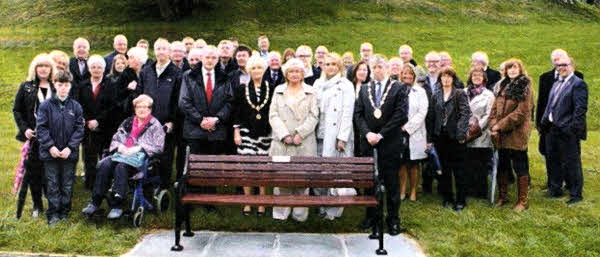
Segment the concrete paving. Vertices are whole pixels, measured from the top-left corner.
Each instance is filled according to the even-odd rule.
[[[232,257],[236,256],[253,257],[321,257],[333,257],[337,256],[344,257],[361,257],[376,256],[375,251],[378,246],[378,240],[369,240],[367,234],[314,234],[292,233],[244,233],[201,231],[195,232],[194,238],[182,237],[181,244],[185,249],[180,252],[169,251],[174,242],[174,233],[170,231],[161,231],[145,236],[132,250],[123,256],[127,257],[142,256],[147,257],[158,256],[162,257],[207,256]],[[403,235],[392,237],[386,234],[384,238],[384,244],[389,256],[416,257],[426,256],[415,241]]]

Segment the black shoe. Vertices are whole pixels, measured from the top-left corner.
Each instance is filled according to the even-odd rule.
[[[454,204],[453,201],[448,200],[444,200],[442,203],[442,206],[445,208],[451,208],[453,205]]]
[[[458,212],[462,211],[465,207],[465,204],[459,203],[458,203],[454,205],[453,210],[457,212]]]
[[[398,223],[392,222],[394,223],[389,224],[388,227],[388,232],[390,236],[395,236],[399,234],[400,234],[400,228]]]
[[[550,198],[559,198],[563,197],[563,192],[561,191],[557,191],[553,192],[550,192],[549,195]]]
[[[243,215],[246,216],[250,216],[251,212],[252,214],[252,210],[250,207],[248,211],[247,209],[247,211],[243,209],[242,212]]]
[[[373,223],[373,219],[367,218],[366,218],[361,222],[360,227],[362,229],[368,229],[372,228]]]
[[[575,204],[582,201],[582,199],[580,198],[572,198],[568,200],[567,199],[566,204],[570,205]]]

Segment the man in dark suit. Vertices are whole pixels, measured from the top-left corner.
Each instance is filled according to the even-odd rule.
[[[106,64],[105,72],[103,73],[107,74],[110,73],[112,67],[112,63],[114,58],[117,54],[122,54],[126,56],[128,42],[126,37],[124,35],[120,34],[114,37],[113,45],[114,51],[106,56],[104,57]]]
[[[227,129],[227,125],[231,118],[233,98],[230,85],[228,84],[226,75],[214,68],[218,61],[217,49],[213,46],[208,46],[204,48],[204,56],[202,60],[202,66],[198,66],[192,70],[185,73],[183,77],[179,102],[179,107],[185,115],[183,135],[190,148],[191,154],[198,154],[217,155],[222,154],[226,151]],[[213,187],[206,187],[202,189],[204,193],[213,193],[217,190]],[[214,206],[206,206],[207,210],[214,211]]]
[[[186,47],[184,43],[180,41],[175,41],[171,43],[171,53],[170,58],[172,63],[178,68],[182,71],[182,73],[190,69],[190,66],[188,61],[186,57]]]
[[[160,166],[161,188],[168,189],[171,184],[170,179],[172,172],[172,166],[176,139],[174,131],[176,123],[178,99],[181,83],[182,72],[169,59],[171,53],[170,44],[166,39],[160,38],[155,41],[153,49],[156,57],[156,62],[151,65],[147,66],[140,72],[139,85],[143,93],[151,97],[153,100],[152,116],[156,118],[165,128],[166,132],[164,149],[160,157]]]
[[[580,141],[586,139],[586,117],[588,97],[588,92],[586,83],[574,74],[574,69],[568,57],[562,56],[555,64],[559,77],[551,89],[548,100],[541,122],[541,129],[544,133],[546,140],[546,151],[547,169],[550,176],[550,186],[549,190],[552,196],[557,197],[562,195],[562,184],[565,180],[571,197],[566,204],[573,204],[582,200],[583,177],[581,163],[581,150]]]
[[[539,141],[538,149],[540,153],[544,156],[546,156],[546,138],[544,132],[540,129],[541,127],[542,118],[548,103],[548,99],[553,85],[559,78],[559,73],[556,67],[557,62],[562,58],[568,58],[567,52],[562,49],[555,49],[551,54],[551,58],[553,69],[549,71],[542,74],[539,78],[537,101],[537,108],[535,114],[535,124],[540,136]],[[548,190],[550,187],[550,180],[551,175],[547,168],[547,184]],[[577,70],[573,74],[583,80],[585,76]]]
[[[279,52],[273,51],[268,55],[268,63],[269,67],[267,68],[263,77],[263,80],[267,81],[271,85],[274,87],[286,83],[285,78],[281,69],[281,56]]]
[[[218,53],[219,59],[215,67],[218,72],[227,75],[238,68],[233,56],[232,43],[228,40],[222,40],[218,45]]]
[[[304,83],[308,84],[308,85],[312,86],[316,80],[320,77],[321,73],[320,69],[312,65],[312,56],[313,58],[312,49],[308,46],[302,45],[297,48],[296,52],[296,56],[303,62],[305,66],[304,79]]]
[[[77,94],[78,94],[79,90],[79,85],[84,81],[89,79],[90,75],[87,64],[87,60],[89,56],[90,45],[87,39],[79,37],[75,40],[73,44],[73,52],[75,57],[71,58],[69,64],[69,70],[73,77],[72,85],[72,89],[70,92],[71,96],[76,100],[79,101]]]
[[[379,156],[377,160],[379,176],[385,187],[387,206],[387,219],[388,231],[390,235],[396,235],[400,233],[399,222],[399,212],[400,202],[398,169],[407,158],[403,155],[408,145],[408,136],[400,127],[408,121],[408,93],[407,88],[402,86],[397,82],[392,82],[389,78],[389,69],[387,61],[383,56],[377,55],[372,58],[371,67],[373,74],[373,80],[369,83],[362,86],[355,105],[354,120],[358,127],[361,134],[361,156],[373,156],[375,148]],[[374,208],[370,207],[367,211],[365,219],[362,224],[363,228],[367,228],[379,221]],[[374,190],[370,189],[366,194],[373,194]]]
[[[499,71],[494,70],[489,67],[489,61],[488,57],[486,53],[481,51],[476,51],[478,52],[473,53],[471,59],[472,64],[472,68],[477,69],[483,69],[486,73],[487,79],[486,88],[493,92],[493,88],[496,83],[501,79],[501,75]]]

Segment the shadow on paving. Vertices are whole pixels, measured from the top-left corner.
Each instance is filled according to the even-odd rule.
[[[185,248],[181,253],[169,251],[174,242],[174,233],[170,231],[162,231],[147,235],[129,252],[122,256],[128,257],[139,256],[149,257],[154,256],[166,257],[171,256],[210,256],[231,257],[235,256],[254,257],[285,257],[289,256],[326,257],[336,256],[355,257],[378,256],[374,253],[378,246],[378,240],[369,240],[367,234],[312,234],[290,233],[241,233],[204,231],[196,232],[195,236],[190,238],[182,237],[181,245]],[[385,248],[388,252],[388,256],[426,256],[415,241],[403,235],[392,237],[386,234],[384,240]]]

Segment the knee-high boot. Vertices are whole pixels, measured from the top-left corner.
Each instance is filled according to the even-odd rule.
[[[508,187],[508,172],[510,171],[501,171],[496,175],[498,176],[497,181],[498,191],[498,199],[496,203],[496,207],[498,207],[502,206],[508,202],[508,191],[507,193]]]
[[[518,201],[514,208],[515,210],[519,212],[528,209],[529,205],[528,204],[528,192],[529,180],[529,176],[520,176],[518,179]]]

